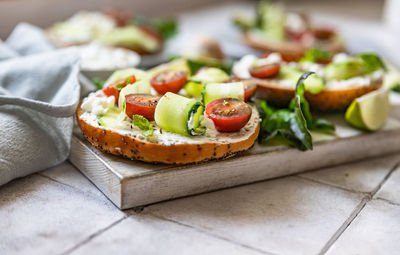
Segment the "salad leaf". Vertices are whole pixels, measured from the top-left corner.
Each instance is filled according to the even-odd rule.
[[[395,83],[397,84],[393,85],[392,90],[393,91],[400,93],[400,83]]]
[[[105,80],[101,79],[97,77],[96,77],[92,79],[92,83],[94,84],[97,89],[102,89],[105,84]]]
[[[141,16],[136,16],[132,21],[133,24],[138,25],[148,25],[152,27],[158,31],[162,36],[165,40],[171,38],[177,34],[177,23],[175,19],[169,18],[149,18]]]
[[[315,48],[308,50],[304,56],[300,59],[300,62],[313,62],[330,60],[333,56],[333,55],[331,52],[325,51],[321,49]]]
[[[312,139],[309,129],[326,132],[330,132],[336,129],[333,124],[323,119],[315,118],[311,115],[309,105],[304,96],[304,82],[313,72],[307,72],[301,76],[297,82],[295,95],[290,104],[289,108],[285,109],[276,109],[268,105],[266,101],[259,100],[255,102],[262,119],[259,138],[259,142],[263,144],[286,144],[297,148],[301,150],[313,150]]]
[[[381,69],[387,70],[386,66],[380,58],[380,57],[373,53],[362,53],[357,56],[357,57],[361,59],[363,63],[364,67],[366,73],[370,73],[375,71]]]
[[[136,114],[132,116],[132,124],[138,127],[138,128],[142,130],[142,135],[146,137],[152,136],[154,131],[153,128],[153,127],[148,120],[144,117]]]

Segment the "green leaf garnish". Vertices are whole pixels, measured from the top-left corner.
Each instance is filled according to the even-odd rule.
[[[146,137],[152,136],[154,131],[153,127],[148,120],[144,117],[136,114],[132,116],[132,123],[133,125],[138,127],[141,131],[142,129],[142,135]]]
[[[149,18],[141,16],[138,16],[133,19],[132,23],[136,25],[147,25],[153,28],[159,32],[162,37],[166,40],[171,38],[177,34],[177,23],[175,19],[169,18]]]
[[[96,86],[97,89],[102,89],[104,86],[105,82],[106,81],[97,77],[96,77],[92,79],[92,83]]]
[[[397,83],[394,85],[393,86],[391,89],[392,91],[399,92],[400,94],[400,83]]]
[[[305,55],[300,59],[300,62],[314,62],[330,60],[333,56],[333,54],[327,51],[322,50],[317,48],[315,48],[307,51]]]
[[[364,67],[366,73],[370,73],[380,69],[387,70],[386,66],[380,58],[380,57],[373,53],[362,53],[357,56],[357,57],[361,59],[363,63]]]
[[[113,87],[119,91],[121,91],[123,87],[124,87],[122,83],[120,83],[114,86],[116,87]]]
[[[314,130],[326,132],[330,132],[335,130],[334,125],[326,120],[312,117],[308,103],[304,96],[304,82],[313,72],[307,72],[301,76],[297,82],[295,96],[292,100],[288,109],[276,109],[268,105],[266,101],[258,100],[256,103],[257,108],[260,113],[262,120],[259,141],[264,144],[284,144],[292,146],[302,150],[313,150],[312,138],[309,130]]]

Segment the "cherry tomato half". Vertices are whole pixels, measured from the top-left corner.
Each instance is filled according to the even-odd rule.
[[[177,93],[179,92],[186,82],[188,74],[187,72],[183,71],[176,71],[168,70],[163,72],[162,72],[152,78],[150,82],[152,86],[159,94],[163,95],[168,92]]]
[[[239,130],[246,125],[246,124],[250,119],[252,112],[251,106],[240,100],[231,98],[224,98],[215,100],[208,104],[205,111],[208,118],[212,120],[214,124],[216,129],[221,132],[234,132]]]
[[[243,80],[239,78],[233,77],[223,83],[238,82],[242,82],[244,86],[244,101],[249,101],[249,100],[254,94],[257,88],[256,83],[254,80]]]
[[[132,118],[132,116],[136,114],[141,115],[150,121],[154,120],[154,115],[156,106],[160,98],[160,97],[152,95],[146,94],[129,94],[125,96],[126,101],[125,102],[125,111],[127,115],[131,118]]]
[[[129,84],[135,83],[136,81],[136,77],[133,75],[132,75],[128,77],[111,83],[107,85],[102,90],[104,94],[108,97],[110,96],[114,96],[117,104],[117,102],[118,102],[120,90],[124,87]]]
[[[269,78],[274,76],[279,73],[280,68],[280,64],[269,64],[267,65],[263,65],[259,66],[251,67],[249,71],[251,75],[252,76],[256,78]]]

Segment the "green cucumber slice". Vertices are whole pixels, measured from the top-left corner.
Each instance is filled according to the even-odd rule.
[[[109,77],[105,83],[105,85],[109,84],[113,82],[117,81],[135,74],[136,80],[149,80],[150,78],[149,74],[145,71],[139,69],[133,68],[126,68],[128,69],[123,69],[113,72],[110,77]]]
[[[120,114],[120,111],[116,109],[112,108],[106,113],[102,115],[98,116],[98,125],[101,126],[105,127],[118,129],[121,128],[120,121],[118,121],[118,118]]]
[[[180,134],[185,136],[189,136],[193,135],[192,132],[199,128],[200,123],[197,119],[199,114],[198,111],[203,111],[202,107],[196,100],[187,98],[170,92],[169,92],[162,96],[157,105],[155,112],[155,121],[157,125],[161,128],[166,131],[175,133]],[[194,118],[192,121],[191,128],[189,128],[189,120],[191,116]],[[192,115],[194,111],[194,115]]]
[[[204,88],[202,84],[202,83],[194,81],[189,81],[185,84],[184,89],[189,97],[200,97]]]
[[[190,80],[199,82],[204,83],[214,82],[217,83],[225,81],[229,79],[230,78],[228,74],[219,68],[209,67],[208,69],[202,70],[196,74],[197,75],[192,76]]]
[[[244,86],[242,82],[235,82],[231,83],[211,83],[207,84],[203,93],[203,103],[205,106],[209,103],[215,100],[222,98],[236,98],[242,100],[244,100]]]
[[[175,71],[186,71],[190,76],[190,70],[186,59],[182,58],[178,58],[167,63],[159,65],[149,70],[148,71],[148,72],[151,78],[158,74],[162,72],[170,70]]]
[[[325,67],[325,75],[328,80],[343,80],[358,76],[365,74],[365,72],[364,65],[362,61],[358,59],[352,59],[346,61],[334,63],[330,64]]]
[[[324,79],[316,74],[311,74],[308,78],[304,83],[305,89],[309,92],[313,94],[316,94],[320,92],[324,89],[325,85],[325,83]],[[281,79],[288,80],[292,81],[295,85],[299,78],[304,72],[300,70],[295,67],[288,66],[286,65],[282,65],[279,72],[279,76]]]
[[[139,81],[138,81],[133,84],[126,86],[125,87],[121,89],[119,97],[118,104],[119,108],[122,109],[125,104],[125,96],[129,94],[140,94],[138,93],[145,94],[150,94],[151,90],[150,89],[150,83],[146,80],[141,80]]]

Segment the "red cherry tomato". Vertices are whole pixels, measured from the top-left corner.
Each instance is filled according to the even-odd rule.
[[[223,99],[218,99],[211,102],[207,105],[205,110],[207,117],[211,119],[214,124],[216,129],[221,132],[234,132],[239,130],[246,125],[246,124],[250,119],[252,112],[251,106],[240,100],[231,98],[225,98]]]
[[[159,94],[163,95],[168,92],[177,93],[179,92],[186,82],[188,74],[187,72],[183,71],[174,71],[168,70],[170,71],[165,71],[153,77],[150,82],[152,86]]]
[[[125,102],[125,113],[131,118],[133,117],[132,116],[136,114],[141,115],[147,119],[151,121],[154,120],[154,115],[156,106],[160,98],[157,96],[155,96],[147,94],[129,94],[125,96],[126,101]]]
[[[240,82],[242,82],[244,86],[244,100],[247,102],[254,94],[257,88],[256,83],[254,80],[243,80],[239,78],[233,77],[223,83]]]
[[[250,100],[250,99],[254,94],[256,91],[257,86],[256,85],[255,81],[251,80],[245,80],[244,82],[243,80],[245,94],[244,95],[244,99],[246,102]]]
[[[124,87],[129,84],[135,83],[136,81],[136,77],[133,75],[132,75],[128,77],[111,83],[107,85],[102,90],[104,94],[108,97],[110,96],[114,96],[117,104],[118,102],[120,90]]]
[[[270,64],[266,65],[251,67],[249,71],[251,75],[252,76],[256,78],[267,78],[275,76],[279,72],[280,68],[280,64]]]
[[[270,52],[266,52],[262,54],[260,58],[266,58],[272,53]]]

